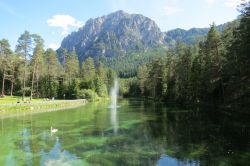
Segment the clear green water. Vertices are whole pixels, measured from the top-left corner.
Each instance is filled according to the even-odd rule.
[[[186,165],[190,166],[205,165],[219,165],[223,166],[227,165],[244,166],[250,165],[250,119],[246,115],[242,116],[238,115],[233,117],[229,115],[212,112],[184,110],[170,108],[158,103],[133,99],[119,101],[120,106],[114,114],[108,107],[110,103],[90,103],[80,108],[76,109],[29,115],[22,115],[12,118],[2,118],[0,128],[0,165],[14,166],[15,165],[51,165],[55,166],[74,165],[155,165],[164,166],[162,165],[179,166]],[[51,126],[59,131],[53,134],[49,131]]]

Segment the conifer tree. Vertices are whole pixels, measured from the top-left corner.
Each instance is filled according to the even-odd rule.
[[[11,71],[11,59],[13,55],[12,50],[11,52],[10,46],[8,40],[4,39],[0,40],[0,64],[3,76],[2,77],[2,87],[1,96],[4,96],[5,94],[5,80],[9,78],[6,77],[8,77],[8,73],[7,73],[10,69]]]
[[[18,39],[18,43],[16,47],[16,52],[22,59],[23,63],[22,64],[20,73],[21,73],[20,77],[22,84],[22,93],[23,101],[25,96],[26,90],[27,92],[29,88],[26,87],[26,82],[28,75],[28,69],[27,71],[28,65],[28,59],[30,58],[32,50],[32,35],[27,31],[25,31]]]

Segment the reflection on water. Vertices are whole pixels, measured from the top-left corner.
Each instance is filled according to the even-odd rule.
[[[110,108],[111,112],[111,125],[112,123],[114,135],[116,135],[118,131],[118,124],[117,111],[117,107],[112,107]]]
[[[26,165],[31,166],[32,164],[32,154],[30,146],[30,139],[29,141],[30,134],[27,128],[24,128],[23,131],[23,141],[24,151],[26,155]]]
[[[183,166],[199,166],[200,164],[198,162],[194,161],[191,160],[187,162],[178,160],[179,159],[176,159],[166,155],[162,155],[158,161],[157,162],[157,166],[173,166],[171,165],[176,166],[174,165]]]
[[[107,109],[109,103],[90,103],[80,108],[76,109],[31,115],[27,115],[13,118],[1,119],[0,138],[0,165],[99,165],[153,165],[162,166],[166,165],[181,166],[215,165],[244,166],[249,165],[250,157],[250,127],[249,116],[245,115],[233,115],[221,113],[217,111],[185,110],[167,107],[161,103],[137,100],[121,100],[118,112],[115,107],[111,110]],[[59,130],[51,136],[50,131],[51,125]]]
[[[67,165],[82,164],[80,160],[78,160],[77,156],[73,154],[66,150],[63,150],[61,147],[61,143],[60,145],[59,139],[60,138],[56,137],[54,146],[53,146],[51,150],[47,153],[42,149],[40,153],[41,157],[41,165],[48,166]]]
[[[12,151],[7,155],[6,159],[5,164],[7,166],[12,166],[17,165],[15,161],[13,152]]]

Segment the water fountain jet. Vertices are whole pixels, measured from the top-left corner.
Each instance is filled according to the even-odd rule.
[[[111,99],[111,103],[110,108],[117,108],[117,99],[119,88],[117,79],[114,80],[114,85],[111,89],[110,93]]]
[[[117,111],[117,100],[119,88],[117,79],[114,80],[114,85],[111,89],[110,93],[111,99],[111,103],[110,107],[111,111],[111,123],[113,127],[113,131],[116,136],[118,129]]]

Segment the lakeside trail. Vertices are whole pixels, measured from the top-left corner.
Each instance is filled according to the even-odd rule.
[[[38,102],[16,103],[12,103],[0,104],[0,118],[12,117],[15,116],[26,113],[38,113],[55,111],[69,109],[78,107],[86,104],[88,100],[84,99],[78,99],[76,100],[58,100],[44,101]]]

